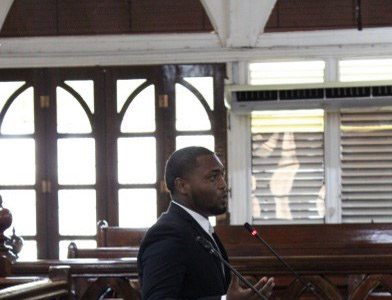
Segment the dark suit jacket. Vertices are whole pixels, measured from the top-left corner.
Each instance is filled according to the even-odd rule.
[[[219,260],[204,249],[196,240],[196,236],[201,236],[213,242],[211,238],[193,218],[187,212],[173,202],[169,208],[147,232],[141,244],[138,256],[138,268],[142,292],[142,299],[147,300],[178,299],[218,299],[226,293],[230,279],[230,271],[226,268],[223,276],[222,265]],[[223,257],[227,260],[227,255],[221,243],[217,240]]]

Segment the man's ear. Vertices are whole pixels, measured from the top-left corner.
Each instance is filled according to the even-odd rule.
[[[181,178],[177,177],[174,182],[176,190],[179,194],[188,194],[189,190],[189,185],[186,180],[185,180]]]

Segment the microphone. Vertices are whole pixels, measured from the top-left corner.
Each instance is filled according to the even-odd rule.
[[[293,268],[275,251],[258,233],[256,229],[247,222],[243,224],[247,231],[248,230],[251,235],[261,241],[274,255],[292,274],[294,274],[297,279],[301,282],[304,287],[304,288],[301,292],[309,288],[312,293],[319,299],[320,299],[319,294],[318,296],[316,292],[313,285],[309,282],[309,283],[305,282]]]
[[[262,299],[267,300],[269,300],[259,291],[244,277],[233,267],[226,261],[216,249],[212,246],[211,242],[204,238],[200,236],[196,236],[196,240],[205,250],[219,259],[221,263],[222,263],[232,271],[239,279]]]

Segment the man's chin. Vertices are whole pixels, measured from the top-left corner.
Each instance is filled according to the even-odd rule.
[[[217,209],[216,210],[214,215],[219,215],[223,214],[227,212],[227,204],[225,204],[223,205]]]

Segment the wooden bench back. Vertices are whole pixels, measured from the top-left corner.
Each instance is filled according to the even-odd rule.
[[[68,247],[68,253],[67,258],[90,258],[107,259],[120,258],[137,257],[139,247],[108,247],[86,248],[78,248],[75,243],[71,243]]]
[[[139,247],[144,236],[148,228],[129,228],[113,226],[108,226],[107,221],[99,221],[97,228],[97,247]]]
[[[262,238],[277,252],[282,255],[318,255],[371,254],[388,254],[392,253],[392,224],[318,224],[316,225],[264,225],[254,226]],[[243,226],[221,225],[214,228],[221,239],[227,250],[230,256],[270,256],[272,255],[266,246],[249,234]]]
[[[381,224],[323,224],[301,225],[256,225],[255,227],[261,237],[267,242],[281,255],[334,255],[377,254],[387,254],[392,253],[392,224]],[[214,228],[227,249],[229,256],[270,256],[272,255],[266,246],[249,234],[247,230],[241,225],[219,225]],[[148,228],[125,228],[113,226],[107,226],[107,222],[105,226],[98,226],[97,239],[98,247],[124,247],[137,248],[140,244]],[[122,250],[113,251],[120,254]],[[133,250],[129,251],[123,250],[131,254]]]

